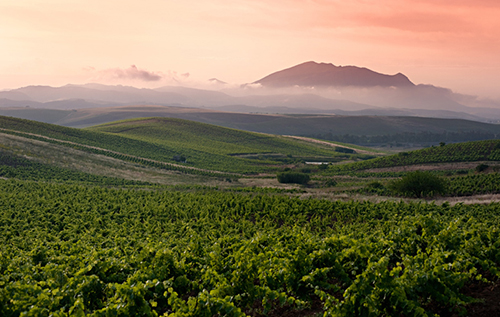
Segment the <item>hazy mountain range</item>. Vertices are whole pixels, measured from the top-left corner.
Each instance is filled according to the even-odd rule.
[[[219,111],[234,112],[306,114],[319,114],[395,116],[415,116],[445,118],[456,118],[486,122],[500,122],[500,101],[482,100],[476,97],[454,93],[450,90],[429,85],[415,85],[403,74],[388,75],[375,72],[371,70],[354,66],[337,66],[325,63],[307,62],[302,64],[270,74],[256,81],[234,89],[218,80],[219,85],[228,87],[217,91],[175,86],[169,86],[152,89],[142,89],[126,86],[111,86],[98,84],[68,85],[60,87],[40,86],[31,86],[0,92],[0,105],[3,114],[10,109],[17,108],[18,117],[23,115],[19,108],[33,108],[63,110],[72,110],[133,105],[151,105],[206,108]]]

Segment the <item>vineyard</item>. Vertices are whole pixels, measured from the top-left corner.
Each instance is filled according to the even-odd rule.
[[[91,129],[75,129],[37,122],[0,116],[0,127],[7,129],[0,132],[61,144],[67,144],[78,149],[157,167],[151,160],[167,163],[170,165],[160,164],[163,168],[191,173],[200,173],[200,169],[234,173],[254,173],[276,171],[278,165],[302,161],[307,158],[322,161],[339,161],[356,157],[356,154],[348,154],[335,152],[334,148],[307,143],[282,137],[246,132],[183,120],[159,118],[144,120],[131,120],[95,127]],[[254,154],[250,159],[245,154]],[[176,159],[184,156],[185,160]]]
[[[490,194],[500,194],[500,173],[489,173],[487,174],[476,174],[445,177],[441,176],[446,185],[445,193],[441,196],[448,197],[459,197]],[[384,196],[398,196],[397,193],[393,192],[386,187],[390,182],[390,181],[379,179],[379,181],[366,181],[364,186],[350,191],[348,192]],[[399,173],[399,176],[404,176],[408,173]],[[439,173],[434,173],[432,174],[439,175]]]
[[[449,196],[467,196],[481,194],[495,194],[500,193],[500,174],[496,173],[492,173],[488,174],[481,174],[465,176],[459,176],[450,178],[450,183],[448,193]]]
[[[500,278],[500,203],[474,204],[427,202],[423,199],[401,201],[389,184],[410,175],[429,175],[446,183],[445,198],[500,193],[499,166],[494,161],[500,161],[500,141],[496,140],[447,145],[372,159],[365,155],[336,152],[334,146],[275,136],[246,132],[176,119],[154,118],[121,121],[85,129],[73,129],[0,116],[0,316],[256,316],[494,316],[499,314]],[[420,173],[407,170],[366,170],[372,168],[446,162],[469,162],[453,169],[437,169]],[[307,159],[324,163],[348,160],[363,160],[345,164],[304,164]]]
[[[96,175],[57,167],[32,161],[18,156],[13,155],[0,149],[0,177],[27,180],[45,181],[66,182],[95,184],[109,186],[142,185],[151,185],[151,184],[144,182],[123,179]]]
[[[403,152],[393,155],[381,157],[359,162],[332,166],[329,170],[330,175],[340,172],[355,171],[368,169],[421,164],[457,162],[486,161],[500,161],[500,140],[488,140],[486,141],[479,141],[451,144],[437,147],[433,147],[409,152]]]
[[[488,285],[499,278],[500,250],[499,205],[442,205],[386,202],[382,203],[303,200],[281,196],[207,191],[188,193],[169,191],[118,190],[89,186],[46,184],[28,181],[0,180],[0,225],[3,233],[0,237],[0,315],[5,316],[111,316],[215,316],[277,316],[285,312],[295,312],[299,315],[322,314],[329,316],[392,316],[396,314],[427,316],[438,314],[463,313],[478,301],[465,293],[467,285]]]
[[[186,158],[188,162],[200,167],[219,170],[228,170],[229,166],[237,161],[242,163],[236,171],[241,172],[251,166],[263,166],[275,164],[284,164],[294,162],[294,158],[311,158],[322,161],[329,161],[333,158],[345,159],[353,156],[342,153],[338,153],[331,147],[312,144],[282,137],[248,132],[226,128],[179,119],[165,118],[148,118],[137,120],[128,120],[101,125],[89,128],[89,130],[108,133],[159,145],[169,149],[175,149]]]

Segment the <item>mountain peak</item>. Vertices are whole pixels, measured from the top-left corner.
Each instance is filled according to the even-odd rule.
[[[367,68],[363,68],[355,66],[336,66],[331,63],[318,63],[313,61],[309,61],[271,74],[255,82],[266,87],[289,87],[293,86],[316,87],[330,87],[328,86],[341,87],[349,86],[358,87],[374,87],[378,86],[385,87],[411,87],[415,85],[402,73],[398,73],[395,75],[389,75],[378,73]]]

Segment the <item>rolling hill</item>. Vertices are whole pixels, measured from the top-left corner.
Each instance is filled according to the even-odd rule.
[[[145,118],[110,123],[87,129],[77,129],[7,117],[0,117],[1,133],[73,148],[86,152],[103,155],[148,166],[158,167],[169,170],[176,170],[192,174],[217,175],[213,173],[254,173],[274,171],[287,162],[293,162],[306,160],[337,161],[357,156],[356,155],[336,152],[334,147],[277,136],[241,131],[179,119],[163,118]]]
[[[351,135],[356,136],[390,136],[407,133],[414,134],[429,133],[436,134],[437,141],[457,142],[471,140],[459,135],[453,140],[443,139],[447,133],[464,133],[473,132],[477,134],[479,139],[493,138],[500,134],[500,125],[460,119],[445,119],[401,116],[353,116],[314,114],[307,115],[301,114],[292,114],[288,115],[278,114],[225,112],[199,108],[156,106],[128,106],[126,107],[114,107],[70,110],[54,110],[29,108],[9,109],[0,109],[0,115],[7,115],[72,127],[87,127],[114,121],[144,117],[163,117],[183,119],[248,131],[285,135],[315,136],[326,137]],[[356,141],[345,141],[349,143],[356,143]],[[339,138],[331,140],[341,141]]]

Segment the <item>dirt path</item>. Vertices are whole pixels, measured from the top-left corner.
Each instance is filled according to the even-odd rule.
[[[308,142],[314,143],[331,146],[332,147],[340,147],[354,150],[358,153],[362,154],[377,155],[382,155],[379,153],[374,151],[370,151],[364,150],[359,149],[343,145],[325,141],[323,141],[311,138],[305,137],[286,135],[282,135],[285,137],[296,139]]]
[[[60,143],[80,146],[85,148],[98,150],[104,152],[114,154],[122,155],[131,158],[140,159],[146,161],[164,165],[167,166],[177,167],[185,169],[193,170],[212,173],[224,175],[230,175],[241,176],[241,174],[211,170],[204,169],[172,163],[168,163],[151,159],[141,157],[127,154],[98,147],[86,145],[70,141],[62,140],[57,139],[37,134],[24,132],[13,130],[8,129],[0,128],[0,131],[14,132],[15,133],[33,136],[44,139],[54,141]]]
[[[488,204],[494,202],[499,202],[500,200],[500,194],[484,194],[482,195],[465,196],[457,197],[446,197],[437,199],[434,201],[438,204],[441,204],[445,202],[448,202],[451,206],[455,205],[459,203],[466,204]]]

